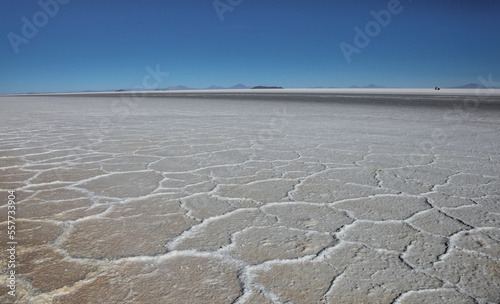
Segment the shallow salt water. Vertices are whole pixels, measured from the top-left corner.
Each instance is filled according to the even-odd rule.
[[[499,303],[500,297],[500,102],[497,97],[323,94],[221,94],[195,93],[142,98],[126,95],[77,97],[73,96],[0,97],[0,203],[2,263],[0,298],[1,303],[353,303]],[[17,298],[8,295],[7,190],[16,190]]]

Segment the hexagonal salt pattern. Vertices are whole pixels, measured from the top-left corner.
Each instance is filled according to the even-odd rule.
[[[500,303],[500,109],[495,98],[480,97],[478,109],[470,110],[465,120],[453,120],[446,114],[462,101],[459,97],[320,95],[244,95],[155,97],[142,99],[127,115],[112,110],[114,99],[131,97],[0,97],[0,192],[1,244],[0,303],[204,303],[208,304],[415,303]],[[8,296],[7,237],[7,189],[16,189],[17,281],[17,299]]]

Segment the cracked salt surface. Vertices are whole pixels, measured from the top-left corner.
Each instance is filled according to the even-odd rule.
[[[460,120],[449,118],[454,104],[460,104],[467,96],[381,96],[281,94],[201,95],[145,98],[126,114],[112,110],[113,97],[1,97],[0,134],[1,244],[6,244],[7,189],[17,190],[18,299],[8,297],[6,251],[1,252],[0,303],[235,303],[240,304],[345,303],[500,303],[500,104],[497,97],[478,97],[479,107]]]

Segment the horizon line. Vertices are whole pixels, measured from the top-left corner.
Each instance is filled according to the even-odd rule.
[[[177,90],[147,90],[123,91],[119,90],[107,91],[86,91],[64,92],[28,93],[18,93],[0,94],[6,97],[13,96],[77,96],[102,97],[136,95],[147,94],[143,97],[158,97],[163,95],[186,94],[216,94],[225,93],[229,94],[234,93],[256,94],[269,93],[277,94],[281,93],[300,94],[298,93],[315,94],[372,94],[376,95],[381,94],[425,95],[453,95],[484,96],[500,96],[500,88],[441,88],[437,90],[434,88],[358,88],[349,87],[351,88],[263,88],[255,89],[251,88],[247,89],[199,89]]]

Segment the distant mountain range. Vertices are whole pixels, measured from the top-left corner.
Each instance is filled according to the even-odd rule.
[[[237,89],[241,89],[264,88],[281,88],[283,87],[271,86],[260,86],[254,87],[241,84],[239,84],[229,87],[223,87],[215,85],[205,88],[199,89],[201,88],[193,88],[182,85],[174,86],[164,88],[156,89],[159,90],[166,90],[170,91],[181,90],[214,90]],[[476,88],[486,89],[486,86],[475,83],[466,84],[466,85],[451,87],[446,88],[453,89],[478,89]],[[391,88],[372,84],[365,86],[351,86],[350,88],[356,89],[363,88],[373,89],[374,88]],[[147,89],[121,89],[115,91],[138,91],[145,90]],[[489,87],[491,88],[495,88],[499,89],[500,87]],[[323,87],[314,87],[317,88],[325,88]],[[339,88],[337,87],[329,87],[332,88]]]
[[[212,90],[233,89],[255,89],[272,88],[281,89],[284,87],[276,86],[253,86],[255,87],[248,86],[241,84],[240,84],[230,87],[223,87],[215,85],[209,86],[211,87],[204,88],[201,90]],[[201,88],[192,88],[181,85],[177,86],[174,86],[166,88],[159,90],[198,90]],[[349,88],[386,88],[386,87],[373,84],[368,85],[360,87],[358,86],[352,86]],[[315,87],[318,88],[323,88],[321,87]],[[330,88],[334,88],[336,87],[332,87]]]
[[[450,88],[459,89],[476,89],[478,88],[483,89],[488,88],[483,85],[482,85],[475,83],[469,83],[471,84],[461,85],[463,86],[452,87]],[[492,87],[490,88],[494,88],[496,87]]]
[[[154,90],[160,91],[162,91],[169,90],[167,91],[184,90],[213,90],[234,89],[251,89],[252,87],[241,84],[239,84],[234,86],[228,87],[223,87],[215,85],[205,88],[193,88],[182,85],[173,86],[165,88],[160,88]],[[115,90],[116,92],[135,91],[147,91],[151,89],[139,88],[134,88],[132,89],[121,89]]]
[[[163,89],[159,89],[162,90],[191,90],[193,89],[188,87],[181,85],[177,86],[173,86]]]
[[[207,88],[202,88],[205,90],[212,90],[231,89],[249,89],[252,87],[241,84],[237,84],[237,85],[229,87],[223,87],[215,85],[213,85]],[[174,86],[163,89],[161,90],[197,90],[200,88],[191,88],[181,85],[177,86]]]

